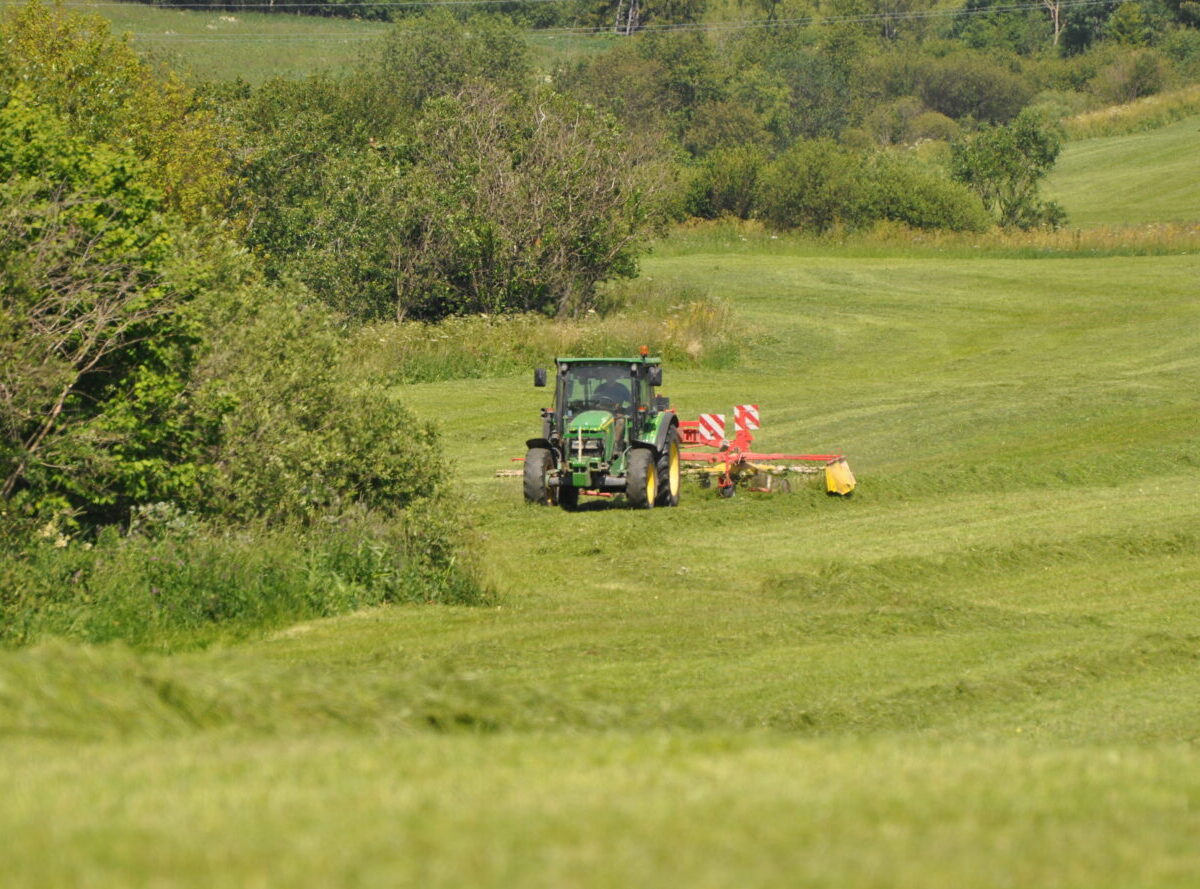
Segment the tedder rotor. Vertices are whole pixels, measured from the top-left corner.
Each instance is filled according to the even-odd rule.
[[[735,406],[733,414],[735,431],[732,439],[726,438],[726,420],[724,414],[700,414],[697,420],[680,422],[679,435],[684,451],[680,458],[692,465],[689,471],[699,475],[702,486],[711,486],[714,480],[722,497],[732,497],[738,483],[748,483],[750,490],[786,492],[790,490],[789,474],[823,475],[826,491],[829,495],[849,497],[857,484],[843,454],[809,454],[765,453],[752,451],[753,431],[761,428],[759,408],[755,403]]]

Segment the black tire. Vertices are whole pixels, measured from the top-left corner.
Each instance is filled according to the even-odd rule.
[[[627,499],[634,508],[653,508],[657,495],[657,469],[654,452],[646,448],[637,448],[629,454],[626,493]]]
[[[554,491],[547,483],[547,476],[554,467],[553,455],[549,449],[536,447],[529,450],[525,459],[523,478],[524,499],[527,503],[545,506],[553,505],[555,501]]]
[[[678,431],[674,426],[667,435],[663,450],[659,455],[657,462],[658,483],[657,506],[673,507],[678,506],[681,486],[681,464]]]
[[[562,486],[557,489],[557,499],[560,506],[567,511],[575,511],[578,507],[580,492],[578,488],[571,486]]]
[[[735,485],[722,486],[717,489],[720,496],[727,499],[733,497],[735,493]]]

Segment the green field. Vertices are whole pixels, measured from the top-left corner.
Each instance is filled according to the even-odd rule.
[[[844,451],[861,484],[853,499],[829,499],[816,487],[725,500],[689,481],[680,508],[638,512],[604,501],[573,513],[525,506],[513,469],[547,399],[528,374],[406,386],[402,396],[423,417],[438,418],[493,597],[482,607],[391,606],[288,627],[241,643],[170,654],[56,641],[0,652],[0,889],[60,887],[635,887],[1113,887],[1193,887],[1200,883],[1200,531],[1200,252],[1139,256],[971,243],[843,247],[727,227],[676,233],[643,263],[644,275],[670,293],[696,287],[727,303],[746,336],[740,364],[719,371],[666,367],[666,391],[683,417],[759,403],[764,450]],[[1196,221],[1195,118],[1145,134],[1071,143],[1048,190],[1081,226]],[[256,38],[257,18],[103,6],[140,48],[173,53],[201,76],[263,78],[349,64],[381,25],[296,18],[296,37]],[[582,47],[545,40],[543,59]]]
[[[138,3],[113,0],[63,0],[65,8],[98,14],[111,22],[113,33],[129,35],[132,45],[143,55],[164,61],[195,78],[210,80],[243,79],[255,85],[274,77],[300,78],[319,70],[341,71],[353,66],[392,25],[349,19],[246,12],[200,12],[160,9]],[[528,34],[535,64],[547,71],[563,59],[575,59],[607,48],[614,40],[609,35]],[[0,7],[18,5],[14,0],[3,0]]]
[[[497,595],[488,608],[395,607],[299,626],[242,646],[165,657],[56,644],[0,654],[0,771],[6,886],[778,886],[1194,886],[1200,871],[1200,618],[1192,602],[1200,580],[1200,443],[1196,415],[1200,370],[1200,257],[957,258],[914,251],[891,259],[751,246],[719,253],[701,239],[676,244],[645,264],[651,278],[706,287],[731,302],[753,338],[742,367],[722,372],[667,370],[667,389],[684,415],[759,402],[764,447],[845,451],[862,485],[852,500],[830,500],[817,490],[725,500],[691,485],[678,509],[638,513],[607,503],[573,514],[522,505],[517,480],[494,476],[520,454],[545,396],[524,377],[409,386],[407,399],[426,416],[440,416]]]
[[[1160,128],[1130,135],[1085,139],[1067,144],[1044,188],[1046,196],[1060,202],[1068,212],[1070,225],[1079,226],[1200,222],[1200,117],[1193,116]]]

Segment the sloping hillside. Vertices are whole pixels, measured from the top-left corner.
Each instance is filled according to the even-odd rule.
[[[1046,196],[1060,202],[1068,212],[1071,225],[1083,226],[1158,223],[1200,223],[1200,116],[1193,116],[1154,130],[1127,135],[1085,139],[1068,143],[1044,189]]]
[[[679,508],[637,512],[609,502],[573,514],[523,505],[517,481],[493,475],[521,452],[546,395],[521,377],[408,386],[406,401],[441,419],[498,593],[490,608],[396,607],[301,626],[238,648],[165,657],[57,645],[0,654],[0,781],[9,789],[1,813],[7,886],[251,885],[590,886],[642,885],[892,887],[1051,885],[1067,887],[1184,886],[1200,868],[1195,703],[1200,692],[1200,624],[1193,598],[1200,581],[1200,457],[1195,396],[1200,380],[1198,257],[947,258],[933,251],[867,259],[754,245],[723,252],[684,252],[647,263],[651,278],[704,285],[728,299],[757,332],[744,368],[718,372],[667,370],[667,388],[683,414],[760,403],[764,447],[845,450],[862,484],[852,501],[830,501],[817,490],[725,500],[689,485]]]

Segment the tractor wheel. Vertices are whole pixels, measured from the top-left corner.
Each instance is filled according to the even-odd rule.
[[[534,447],[528,451],[524,464],[523,485],[525,502],[545,506],[552,505],[555,501],[553,490],[547,484],[547,476],[553,468],[554,462],[550,449]]]
[[[657,493],[657,468],[653,451],[646,448],[638,448],[629,455],[626,494],[631,505],[636,508],[652,508],[655,504]]]
[[[668,433],[664,450],[657,459],[658,486],[657,505],[673,507],[678,505],[681,485],[681,464],[678,435],[677,429],[673,428]]]
[[[557,499],[560,506],[567,511],[573,511],[578,508],[580,489],[572,486],[561,486],[557,488]]]

